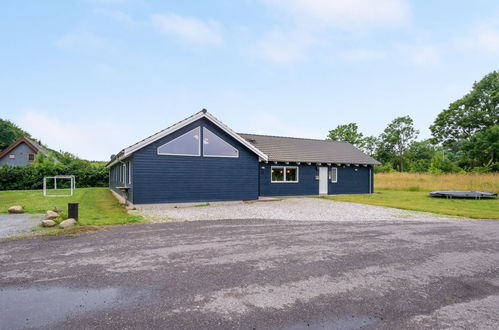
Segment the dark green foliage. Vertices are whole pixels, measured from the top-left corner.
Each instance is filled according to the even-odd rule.
[[[441,143],[445,146],[454,150],[458,148],[461,141],[466,141],[472,138],[478,132],[495,125],[499,125],[499,71],[493,71],[478,82],[474,83],[472,90],[462,98],[450,104],[449,108],[442,111],[437,117],[434,123],[430,128],[432,132],[435,142]]]
[[[11,166],[7,165],[0,167],[0,190],[18,190],[43,189],[43,176],[66,175],[75,175],[76,188],[89,187],[107,187],[108,183],[108,169],[101,165],[96,165],[84,160],[76,159],[70,162],[65,163],[61,162],[56,162],[52,159],[39,153],[34,164],[19,166]],[[59,187],[64,188],[64,183],[60,182]]]
[[[364,138],[362,133],[358,132],[358,125],[354,123],[350,123],[345,125],[338,125],[334,130],[330,130],[327,138],[331,140],[338,141],[343,141],[348,142],[353,145],[358,147],[362,147],[364,143]]]
[[[438,148],[429,140],[424,140],[422,141],[416,141],[411,144],[408,149],[405,156],[407,164],[407,171],[412,172],[421,173],[428,172],[433,158]]]
[[[468,140],[462,141],[461,145],[462,153],[461,153],[465,163],[469,164],[471,168],[487,166],[492,170],[499,170],[499,125],[495,125],[478,132]]]
[[[26,132],[20,128],[10,121],[6,120],[0,119],[0,152],[16,141],[18,139],[22,137],[30,137],[30,134]]]
[[[405,116],[396,118],[391,122],[380,136],[380,149],[389,157],[393,159],[394,154],[398,159],[399,169],[402,173],[404,170],[404,160],[407,149],[416,138],[419,133],[419,130],[415,129],[412,118],[409,116]]]
[[[433,174],[450,173],[455,173],[464,172],[464,170],[459,167],[453,162],[442,152],[437,152],[433,157],[429,168],[429,172]]]

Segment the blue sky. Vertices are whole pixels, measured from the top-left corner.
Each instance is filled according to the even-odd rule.
[[[458,1],[452,0],[417,1],[401,0],[254,0],[172,1],[126,0],[34,1],[4,1],[0,3],[0,73],[0,117],[12,120],[51,147],[72,152],[86,159],[106,160],[113,153],[204,108],[238,132],[324,138],[329,130],[340,124],[355,122],[366,135],[377,135],[397,116],[410,115],[421,132],[420,138],[429,137],[428,127],[439,112],[470,89],[473,82],[493,70],[499,69],[499,3],[495,0]]]

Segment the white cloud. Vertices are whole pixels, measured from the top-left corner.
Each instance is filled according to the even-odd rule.
[[[171,14],[155,14],[151,16],[152,22],[159,32],[176,37],[183,41],[198,44],[208,44],[215,45],[222,44],[223,40],[218,23],[212,20],[203,21],[192,17],[181,16],[169,13]]]
[[[481,25],[472,30],[468,36],[463,37],[455,39],[455,43],[458,48],[473,51],[483,52],[494,55],[499,55],[499,23],[495,22],[488,22]]]
[[[406,25],[410,20],[410,11],[409,6],[406,0],[310,0],[262,0],[271,7],[282,9],[290,13],[296,19],[301,21],[306,20],[310,23],[336,27],[345,30],[353,30],[373,27],[394,26]]]
[[[267,61],[279,64],[290,64],[301,60],[305,57],[307,52],[313,41],[311,36],[301,33],[284,33],[278,30],[272,30],[264,36],[262,40],[255,45],[254,50],[257,56]]]
[[[122,124],[118,125],[112,121],[98,120],[85,122],[79,121],[63,121],[58,118],[48,115],[36,109],[30,109],[23,112],[18,120],[19,124],[33,136],[52,149],[67,151],[77,155],[82,158],[92,160],[108,160],[111,154],[120,150],[124,147],[121,139],[121,135],[128,130]]]
[[[92,52],[98,50],[110,49],[111,45],[109,41],[91,32],[83,31],[79,32],[75,32],[69,33],[65,35],[54,41],[54,45],[62,49],[69,50],[79,51],[84,52]]]

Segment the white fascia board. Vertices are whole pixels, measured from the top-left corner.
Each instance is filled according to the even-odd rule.
[[[129,156],[136,151],[188,125],[193,122],[202,118],[206,118],[212,122],[229,135],[266,161],[268,160],[268,156],[243,138],[233,131],[231,129],[221,122],[208,112],[200,112],[172,126],[151,136],[136,144],[124,149],[123,154],[111,162],[108,167],[112,166],[123,159]]]
[[[124,149],[124,153],[123,157],[126,157],[130,155],[134,152],[150,144],[151,143],[160,139],[197,120],[204,117],[204,113],[200,112],[174,125],[169,128],[159,132],[151,136],[136,144]]]
[[[207,118],[214,123],[232,137],[242,144],[255,153],[261,158],[266,161],[268,160],[268,156],[253,145],[239,135],[208,112],[207,112],[203,114]]]

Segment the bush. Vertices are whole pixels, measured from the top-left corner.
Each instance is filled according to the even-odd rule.
[[[430,166],[429,171],[431,174],[454,173],[462,173],[465,171],[462,169],[449,159],[448,157],[441,153],[436,153],[433,158]]]
[[[81,165],[67,164],[69,165],[55,164],[43,166],[43,164],[36,163],[32,165],[16,166],[7,165],[0,167],[0,190],[20,190],[43,189],[43,176],[68,175],[75,175],[75,185],[80,188],[85,187],[107,187],[108,183],[108,170],[103,166]]]
[[[387,173],[396,172],[396,170],[394,168],[392,163],[391,162],[387,162],[382,165],[376,165],[374,168],[374,172],[377,173]]]

